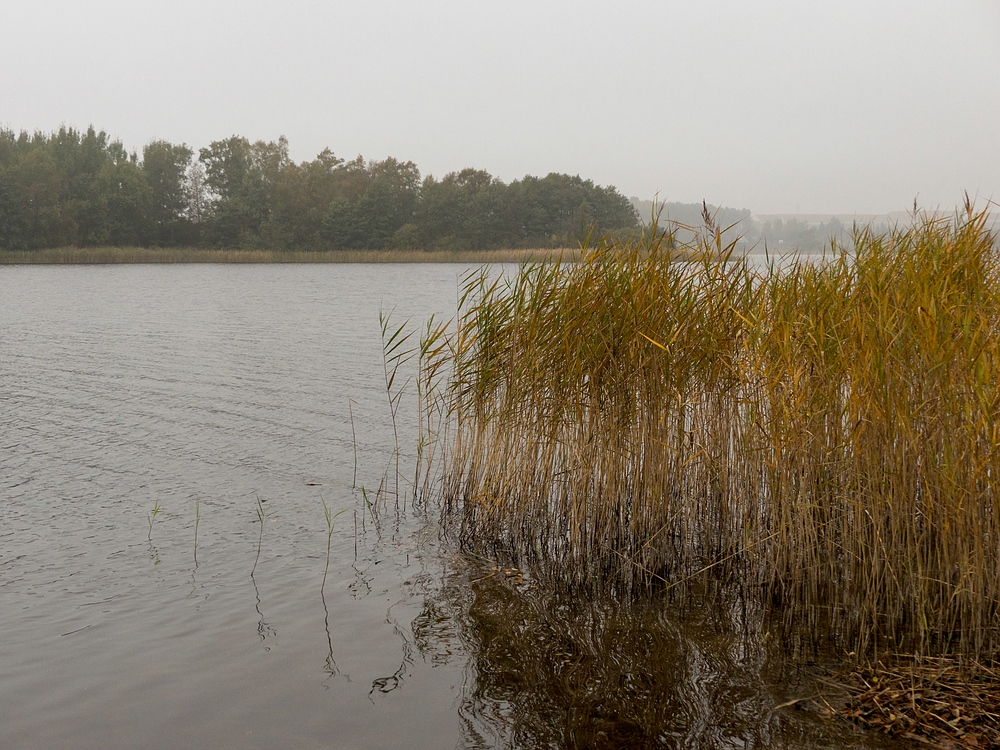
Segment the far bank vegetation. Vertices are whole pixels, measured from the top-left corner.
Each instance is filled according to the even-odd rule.
[[[93,127],[83,131],[65,127],[52,134],[0,130],[0,251],[20,253],[55,248],[101,248],[107,257],[114,257],[108,248],[178,249],[191,258],[195,250],[251,251],[261,253],[321,253],[335,251],[415,251],[456,252],[577,247],[588,231],[628,233],[640,227],[639,217],[631,203],[613,187],[603,187],[581,177],[554,173],[541,177],[526,176],[507,184],[483,170],[468,168],[439,177],[422,176],[415,163],[390,157],[381,160],[343,159],[326,148],[312,160],[297,163],[290,158],[287,139],[253,142],[235,135],[195,151],[186,145],[159,140],[147,144],[140,154]]]

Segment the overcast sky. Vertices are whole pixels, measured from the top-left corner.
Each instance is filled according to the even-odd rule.
[[[436,177],[467,166],[482,168],[508,182],[528,174],[569,173],[616,186],[624,195],[687,202],[702,200],[761,213],[809,212],[872,213],[908,209],[916,196],[921,207],[952,209],[964,191],[1000,202],[1000,0],[795,0],[614,0],[510,0],[487,3],[474,0],[173,0],[169,2],[34,0],[4,3],[0,33],[0,126],[28,131],[95,125],[137,150],[154,138],[198,148],[234,134],[267,140],[287,135],[294,160],[310,160],[327,145],[340,157],[406,158]]]

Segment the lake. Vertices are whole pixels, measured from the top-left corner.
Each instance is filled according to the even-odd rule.
[[[383,375],[379,313],[391,311],[395,323],[454,314],[463,265],[205,265],[0,267],[0,748],[177,748],[796,747],[882,747],[878,740],[781,705],[807,688],[771,676],[763,652],[742,642],[725,612],[696,612],[681,621],[661,602],[578,602],[539,590],[527,577],[463,555],[440,533],[433,501],[412,502],[416,394],[403,395],[399,416],[401,477],[396,481],[393,433]],[[323,503],[335,517],[330,534]]]

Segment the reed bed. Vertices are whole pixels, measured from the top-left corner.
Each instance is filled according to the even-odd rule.
[[[472,275],[466,280],[457,325],[429,331],[423,345],[422,394],[428,425],[436,424],[445,518],[466,546],[569,587],[683,590],[713,582],[759,608],[793,646],[831,642],[844,654],[960,655],[970,663],[989,663],[1000,651],[1000,256],[985,216],[968,205],[953,221],[929,217],[882,234],[856,228],[850,252],[835,247],[828,261],[760,268],[734,256],[710,222],[693,247],[681,248],[660,232],[636,242],[607,242],[585,251],[579,264],[528,264],[513,278]],[[675,263],[679,251],[699,261]]]
[[[341,251],[304,251],[236,250],[193,248],[99,247],[64,247],[27,251],[0,251],[0,265],[65,264],[254,263],[509,263],[574,261],[580,258],[580,249],[522,249],[479,251],[363,250]]]

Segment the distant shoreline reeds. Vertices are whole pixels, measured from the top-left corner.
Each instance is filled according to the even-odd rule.
[[[827,261],[760,268],[734,257],[710,225],[681,264],[668,236],[599,244],[575,264],[529,264],[513,279],[473,273],[466,281],[457,325],[428,331],[421,374],[427,424],[437,424],[444,517],[466,548],[509,562],[563,586],[683,590],[708,584],[734,591],[791,644],[831,643],[839,653],[870,659],[882,653],[959,656],[973,665],[1000,657],[1000,254],[985,217],[970,206],[952,221],[928,217],[881,235],[857,228],[850,253],[835,248]]]
[[[53,265],[206,263],[211,264],[326,263],[510,263],[572,261],[580,257],[580,249],[520,249],[479,251],[363,250],[312,251],[235,250],[192,248],[91,247],[84,248],[64,247],[26,251],[0,251],[0,265]]]

